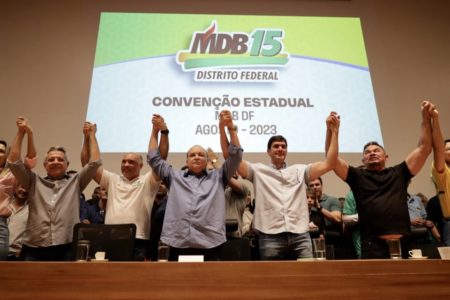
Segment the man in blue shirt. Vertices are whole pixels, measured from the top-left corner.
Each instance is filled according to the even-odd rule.
[[[80,222],[87,224],[104,224],[105,214],[105,210],[107,198],[107,192],[103,187],[97,186],[94,190],[92,195],[92,199],[86,201],[82,201],[85,203],[80,204]]]
[[[225,222],[225,199],[224,190],[229,180],[237,170],[242,159],[242,151],[230,111],[221,111],[220,116],[219,127],[223,128],[227,127],[230,135],[231,143],[229,149],[229,157],[219,169],[207,170],[207,152],[202,146],[196,145],[189,149],[186,160],[187,170],[174,170],[172,166],[161,158],[158,149],[158,134],[162,127],[162,118],[158,115],[154,115],[152,122],[154,124],[149,146],[148,163],[170,191],[168,198],[161,238],[162,242],[170,246],[170,253],[169,260],[178,260],[178,255],[203,255],[205,260],[220,260],[220,246],[226,241]]]

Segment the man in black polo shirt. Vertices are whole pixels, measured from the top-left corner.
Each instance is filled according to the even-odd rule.
[[[363,159],[364,168],[351,167],[343,158],[339,158],[334,172],[349,185],[355,197],[361,229],[361,258],[365,259],[376,258],[390,258],[386,239],[401,238],[403,257],[407,257],[408,246],[406,242],[410,232],[410,222],[407,203],[407,189],[409,180],[419,172],[423,166],[432,149],[432,115],[436,107],[426,100],[422,104],[422,118],[420,138],[418,146],[399,164],[392,167],[386,167],[387,155],[384,148],[376,142],[369,142],[364,146]]]

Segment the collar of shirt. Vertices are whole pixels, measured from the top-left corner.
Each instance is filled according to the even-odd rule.
[[[52,177],[48,175],[43,179],[51,181],[56,181],[65,179],[69,179],[70,177],[69,175],[65,174],[64,175],[62,178],[57,179]]]
[[[208,171],[206,169],[201,172],[201,173],[197,175],[190,171],[191,170],[186,170],[183,175],[183,177],[194,176],[198,177],[199,178],[207,175]]]
[[[131,180],[130,180],[127,178],[122,174],[120,174],[120,176],[121,180],[130,184],[131,184],[140,179],[141,178],[141,174],[138,174],[140,175],[136,177]]]
[[[286,169],[287,167],[286,161],[285,163],[284,161],[282,168],[280,169]],[[278,170],[276,166],[274,164],[270,163],[269,165],[274,169],[277,169]]]

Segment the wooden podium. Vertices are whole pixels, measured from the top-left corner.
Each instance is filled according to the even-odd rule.
[[[332,299],[337,298],[364,299],[450,299],[450,260],[364,260],[336,261],[226,262],[185,263],[171,262],[165,263],[145,262],[0,262],[0,291],[2,299],[169,299],[175,300],[200,299],[216,300],[221,299],[278,299]]]

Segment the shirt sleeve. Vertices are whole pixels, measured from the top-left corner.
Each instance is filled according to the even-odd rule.
[[[446,169],[441,173],[437,172],[436,168],[435,170],[434,162],[433,161],[431,172],[432,178],[437,187],[438,191],[439,192],[444,190],[445,188],[447,171]],[[447,168],[447,166],[444,167]]]
[[[243,149],[235,145],[231,144],[230,144],[228,148],[229,155],[222,166],[226,183],[228,183],[229,179],[233,176],[238,169],[241,162],[242,161]]]
[[[26,189],[30,192],[31,187],[33,182],[33,179],[35,175],[29,168],[27,168],[21,160],[19,160],[13,163],[8,163],[8,165],[11,171],[16,178],[19,184],[20,184]]]
[[[168,188],[170,188],[172,166],[164,160],[161,157],[158,149],[152,149],[154,150],[149,150],[147,156],[147,161],[149,165],[159,178],[165,183]]]
[[[339,211],[340,213],[341,209],[340,204],[338,199],[333,197],[331,201],[330,210],[330,212],[337,211]]]
[[[33,158],[29,158],[27,155],[24,159],[24,163],[27,168],[32,169],[36,166],[37,160],[37,156]]]
[[[79,185],[80,191],[83,191],[85,188],[93,178],[95,175],[97,170],[102,164],[101,160],[97,160],[87,163],[79,172]]]

